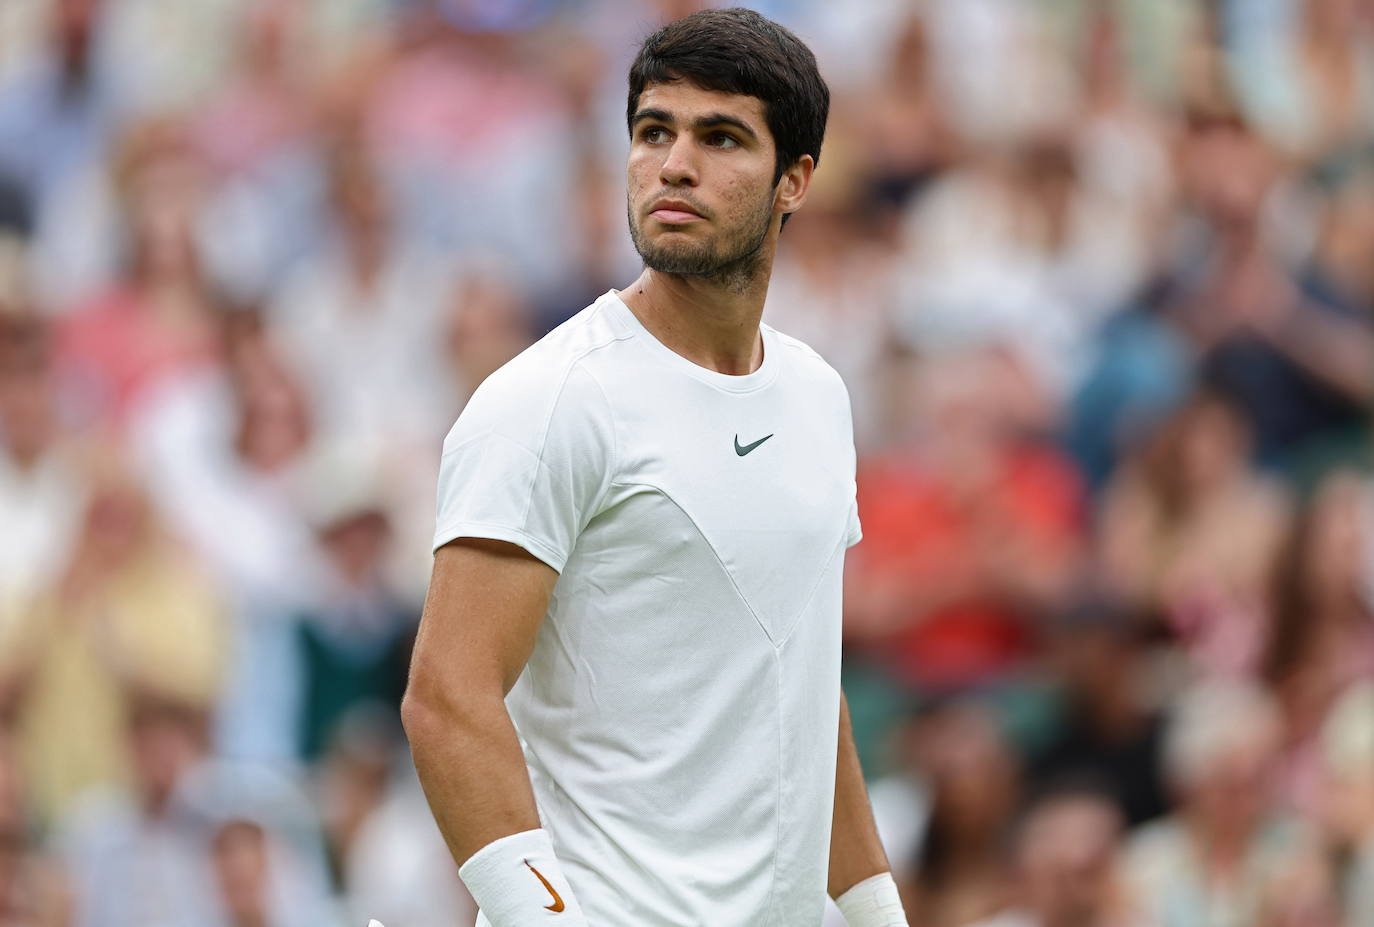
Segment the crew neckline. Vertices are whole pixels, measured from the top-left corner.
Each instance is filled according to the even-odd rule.
[[[633,333],[641,336],[648,348],[670,365],[695,378],[720,389],[736,393],[750,392],[766,386],[775,380],[780,366],[780,345],[775,331],[768,325],[760,323],[759,329],[763,342],[763,359],[758,368],[747,374],[735,375],[727,374],[701,366],[668,347],[647,329],[621,297],[619,291],[612,289],[602,296],[610,308]]]

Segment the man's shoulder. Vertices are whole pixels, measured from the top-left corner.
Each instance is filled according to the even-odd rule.
[[[630,337],[615,321],[606,310],[606,297],[602,297],[555,328],[493,372],[477,391],[530,399],[551,398],[566,387],[570,373],[589,357]]]
[[[764,326],[776,336],[777,341],[787,353],[793,366],[805,377],[814,381],[822,387],[838,390],[847,397],[847,389],[840,375],[819,352],[803,341],[769,326]]]
[[[603,388],[588,371],[584,360],[624,340],[627,336],[606,311],[604,296],[563,323],[505,363],[482,382],[467,403],[449,435],[450,441],[489,427],[500,431],[538,429],[548,421],[555,408],[581,409],[584,414],[595,414],[606,398]]]

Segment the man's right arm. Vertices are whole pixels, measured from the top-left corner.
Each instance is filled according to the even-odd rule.
[[[558,573],[513,543],[464,537],[444,545],[436,552],[433,576],[424,609],[401,714],[419,778],[437,822],[463,878],[493,927],[513,927],[546,922],[551,911],[572,927],[585,923],[541,824],[520,743],[503,700],[528,661]]]
[[[421,784],[463,879],[492,927],[523,927],[554,922],[574,927],[586,924],[554,853],[551,835],[540,828],[539,814],[518,737],[504,702],[531,655],[558,576],[575,547],[581,529],[598,511],[614,473],[614,425],[604,392],[587,371],[529,351],[490,376],[474,394],[445,439],[437,491],[434,571],[422,619],[402,714]]]
[[[519,741],[503,701],[529,657],[557,575],[552,568],[511,543],[463,537],[440,548],[435,555],[433,575],[419,629],[401,714],[421,784],[448,846],[459,865],[497,838],[541,826]]]

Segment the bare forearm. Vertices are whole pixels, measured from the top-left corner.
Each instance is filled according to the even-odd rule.
[[[436,551],[435,568],[417,636],[402,714],[417,772],[437,823],[456,861],[461,864],[497,839],[540,827],[538,812],[519,741],[503,700],[527,663],[557,573],[512,544],[489,540],[462,538]]]
[[[865,879],[889,870],[889,864],[878,835],[854,742],[847,702],[842,695],[841,701],[834,805],[830,851],[828,893],[836,899],[847,890]]]
[[[537,808],[518,738],[502,699],[495,694],[470,700],[461,711],[436,705],[408,695],[403,715],[417,773],[437,823],[456,862],[461,865],[479,849],[504,836],[540,827]]]

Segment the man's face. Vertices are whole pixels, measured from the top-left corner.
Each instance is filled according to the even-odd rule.
[[[775,147],[767,125],[762,101],[755,97],[701,89],[686,81],[649,85],[640,96],[634,122],[627,171],[627,210],[633,243],[647,267],[664,273],[715,276],[749,268],[759,257],[775,216]]]

